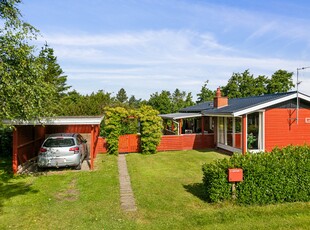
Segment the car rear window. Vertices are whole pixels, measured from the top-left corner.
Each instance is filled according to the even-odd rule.
[[[69,147],[75,145],[74,140],[75,139],[69,138],[49,138],[51,139],[47,139],[43,146],[46,147]]]

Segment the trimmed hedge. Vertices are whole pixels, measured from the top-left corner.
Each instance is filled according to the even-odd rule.
[[[235,154],[229,159],[219,160],[213,163],[203,165],[203,181],[207,198],[209,202],[218,202],[232,200],[232,183],[228,183],[228,168],[243,168],[243,182],[236,183],[236,202],[242,204],[267,204],[302,201],[310,201],[310,146],[289,146],[282,149],[276,148],[270,152],[254,154],[248,153],[244,156],[239,154]]]

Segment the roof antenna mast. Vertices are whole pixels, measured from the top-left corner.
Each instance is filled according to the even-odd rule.
[[[298,126],[298,122],[299,116],[298,118],[299,112],[299,83],[300,85],[302,81],[299,81],[299,71],[302,70],[310,68],[310,66],[306,67],[297,68],[297,81],[296,85],[297,97],[296,112],[296,123]]]

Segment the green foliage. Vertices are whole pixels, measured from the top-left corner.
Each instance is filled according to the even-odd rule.
[[[57,105],[59,93],[57,85],[50,79],[60,77],[55,75],[51,75],[57,64],[51,48],[45,47],[38,57],[35,46],[29,45],[29,41],[36,39],[38,32],[35,28],[21,20],[21,15],[16,5],[22,1],[16,0],[4,0],[0,2],[0,16],[3,22],[4,27],[0,29],[0,101],[2,110],[0,114],[0,122],[4,119],[19,119],[26,120],[37,119],[54,115],[54,110]],[[64,85],[66,78],[60,78]],[[51,65],[52,62],[54,68],[49,68]],[[57,74],[54,70],[53,74]],[[58,65],[58,70],[61,70]]]
[[[196,103],[200,103],[208,101],[213,101],[214,95],[215,97],[215,92],[210,90],[210,89],[207,88],[207,84],[210,82],[207,80],[202,87],[200,91],[201,92],[197,94],[197,99]]]
[[[156,153],[156,151],[157,147],[160,142],[162,134],[162,118],[158,116],[159,112],[151,107],[152,106],[143,106],[138,110],[138,115],[140,123],[141,139],[141,150],[143,154],[151,154]]]
[[[129,98],[128,103],[129,107],[133,109],[137,109],[139,108],[141,103],[142,103],[141,100],[143,99],[136,99],[134,95],[133,95]]]
[[[104,114],[104,108],[113,105],[113,102],[110,93],[105,93],[102,89],[95,93],[91,93],[90,95],[82,95],[74,90],[69,92],[63,97],[61,99],[59,103],[60,110],[56,113],[59,115],[68,116],[96,116]]]
[[[158,145],[161,139],[162,129],[162,119],[158,115],[159,113],[151,107],[143,104],[139,110],[128,110],[122,107],[107,108],[105,112],[105,117],[102,126],[102,131],[101,135],[105,136],[107,140],[108,148],[108,153],[118,155],[118,144],[120,135],[138,133],[138,127],[140,123],[141,141],[140,141],[142,153],[146,154],[155,153]]]
[[[128,98],[127,95],[127,94],[124,88],[121,88],[118,92],[116,96],[116,101],[120,102],[121,103],[127,103]]]
[[[158,110],[160,114],[166,114],[178,112],[181,108],[185,108],[186,107],[191,106],[194,104],[192,100],[192,95],[193,94],[189,93],[187,95],[185,91],[181,91],[177,88],[171,95],[170,91],[163,90],[160,94],[157,92],[151,95],[149,100],[147,104],[153,107],[153,109],[154,109]]]
[[[163,90],[160,94],[157,92],[151,95],[149,100],[148,101],[148,105],[152,106],[154,109],[158,110],[160,114],[168,114],[172,112],[172,106],[171,97],[171,93],[168,91]]]
[[[275,148],[271,153],[246,154],[245,156],[239,154],[235,154],[228,160],[223,160],[210,164],[203,165],[203,181],[206,191],[206,195],[209,201],[214,202],[219,202],[231,199],[231,185],[227,179],[227,174],[228,168],[243,168],[243,182],[236,183],[236,202],[242,204],[267,204],[302,201],[306,202],[310,201],[310,176],[309,172],[310,164],[310,146],[289,146],[282,149]]]
[[[1,127],[0,125],[0,156],[3,157],[10,157],[12,153],[12,133],[13,131],[11,127]]]
[[[229,80],[227,84],[221,90],[223,94],[229,98],[240,98],[252,96],[256,96],[263,95],[267,93],[271,94],[275,93],[286,92],[290,90],[294,86],[292,78],[293,73],[290,73],[284,70],[279,70],[274,73],[269,80],[266,76],[261,75],[255,78],[253,74],[250,74],[249,70],[246,70],[242,73],[233,73],[232,77]]]
[[[60,66],[57,62],[57,58],[54,54],[54,50],[46,44],[42,48],[39,54],[39,58],[38,59],[41,64],[43,69],[44,69],[44,80],[54,85],[55,85],[59,99],[61,98],[70,87],[66,85],[67,80],[67,76],[65,76],[63,71]]]
[[[293,87],[294,87],[292,76],[293,76],[293,72],[288,72],[284,70],[278,70],[272,75],[267,87],[268,93],[272,94],[275,93],[287,92],[288,91]]]
[[[118,155],[118,147],[119,137],[122,133],[123,121],[127,119],[129,115],[128,111],[125,109],[121,107],[118,107],[114,108],[106,108],[105,113],[105,118],[104,129],[106,134],[106,138],[108,147],[108,153],[111,154]]]

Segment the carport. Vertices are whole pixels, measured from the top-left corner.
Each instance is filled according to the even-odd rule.
[[[103,118],[102,116],[88,116],[86,117],[56,117],[45,119],[38,120],[34,121],[22,121],[18,120],[10,121],[4,121],[5,124],[12,125],[15,127],[13,134],[12,163],[13,172],[17,174],[18,166],[33,158],[37,156],[39,149],[44,140],[49,134],[56,133],[79,133],[87,140],[89,144],[90,156],[90,167],[92,171],[94,167],[95,150],[97,145],[100,129],[100,124]]]

